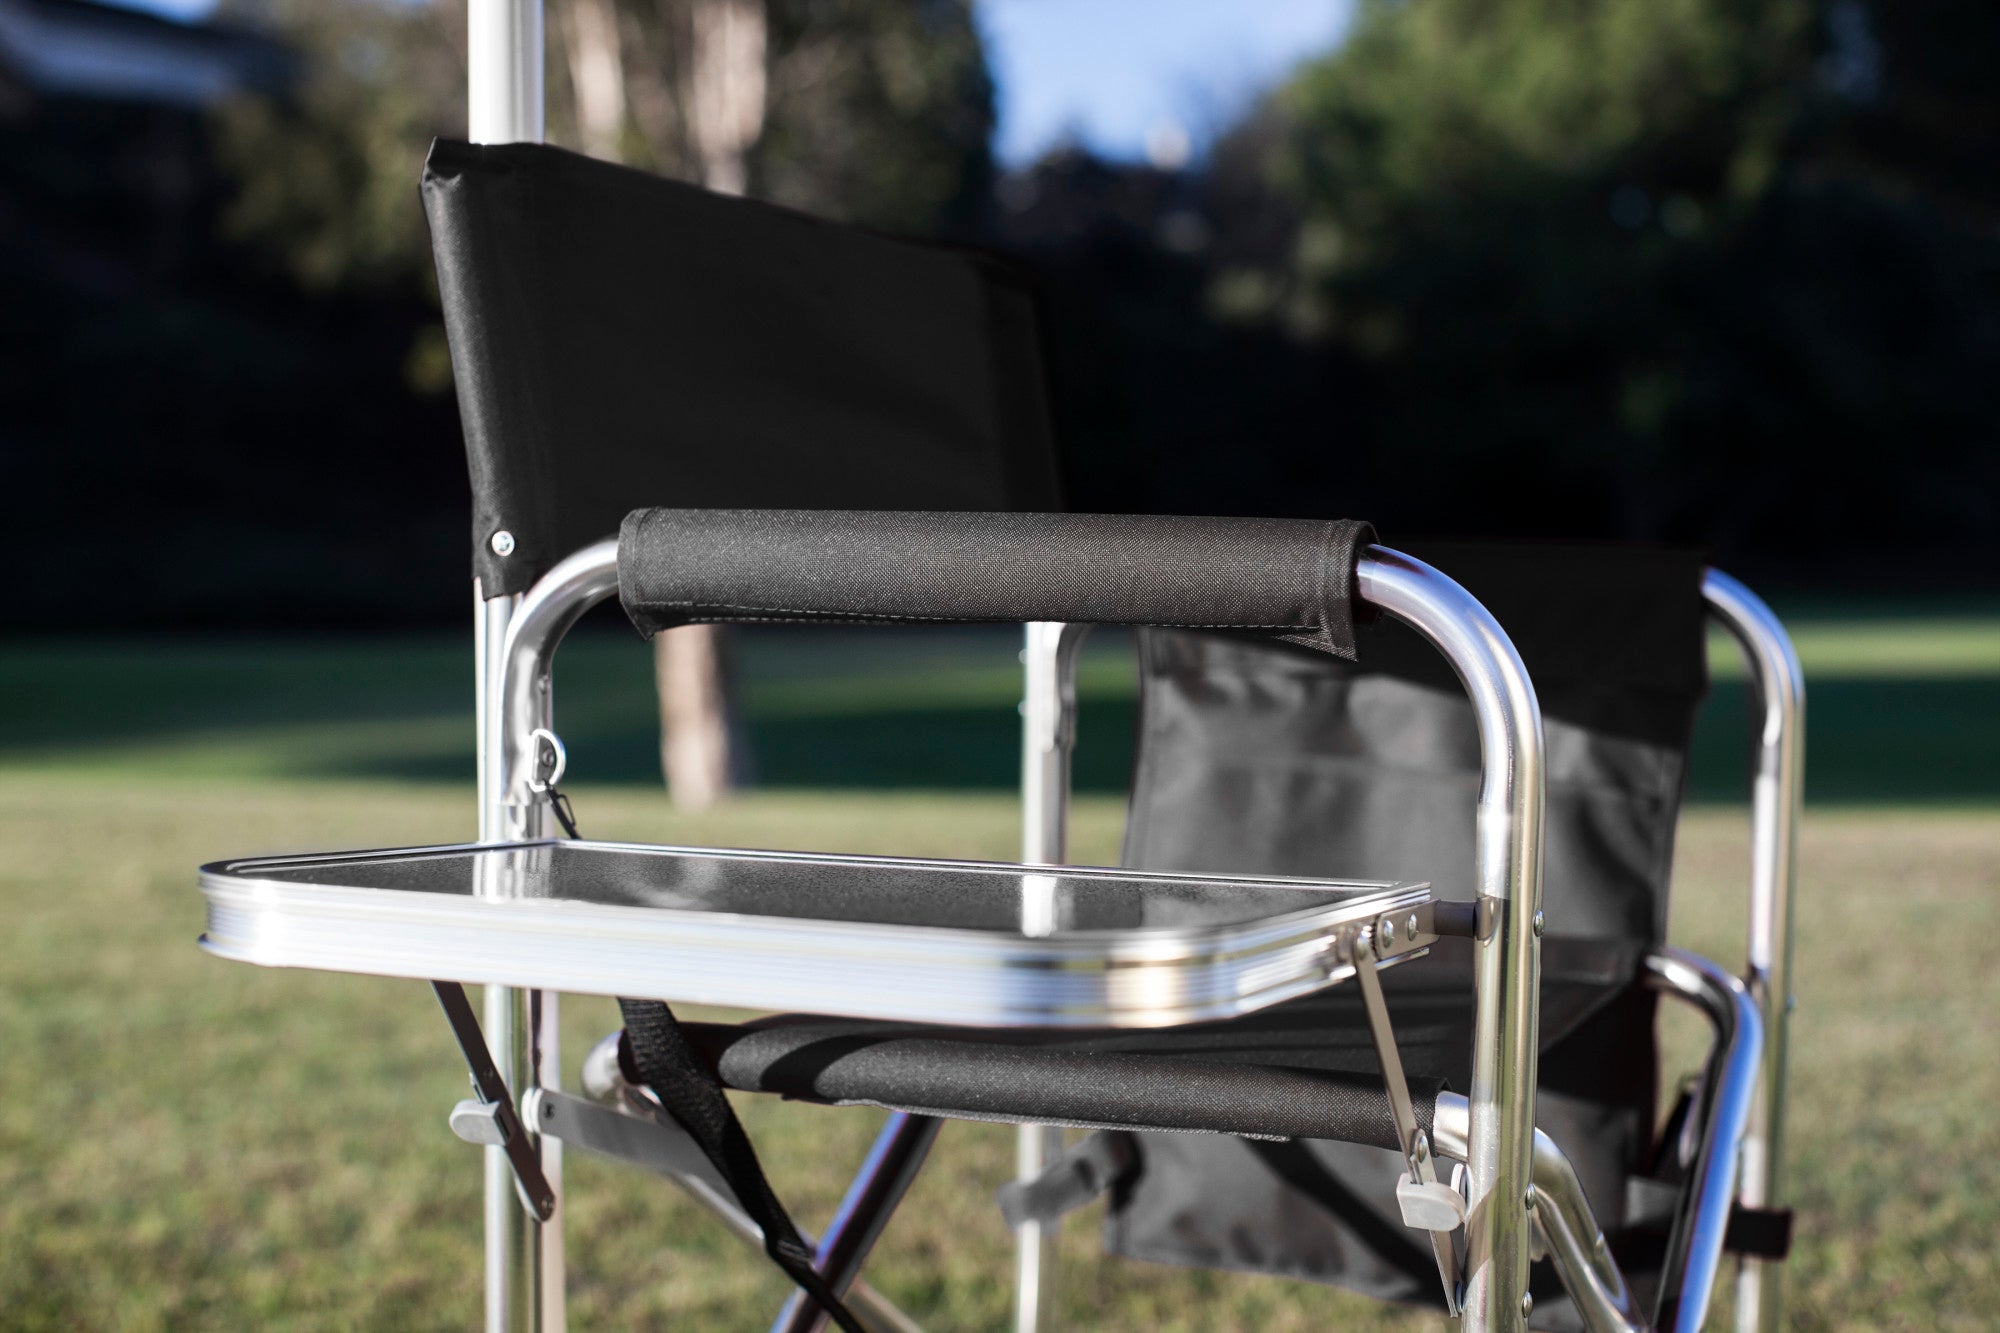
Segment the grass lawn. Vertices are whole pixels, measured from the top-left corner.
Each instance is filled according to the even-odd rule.
[[[479,1319],[478,1156],[443,1128],[465,1079],[436,1008],[422,984],[263,970],[206,959],[193,946],[202,915],[191,871],[200,860],[259,851],[458,840],[471,833],[462,644],[437,642],[17,646],[0,653],[0,876],[13,942],[0,971],[0,1326],[12,1328],[467,1328]],[[1809,624],[1801,633],[1813,694],[1812,760],[1831,772],[1807,821],[1802,876],[1793,1158],[1801,1240],[1791,1267],[1792,1326],[1807,1329],[2000,1327],[2000,1059],[1989,1031],[2000,993],[1992,940],[2000,929],[1999,630],[1981,620]],[[998,640],[974,634],[910,640],[897,666],[833,638],[803,667],[747,651],[746,694],[765,778],[794,784],[808,755],[844,790],[764,790],[701,818],[673,814],[652,790],[643,658],[589,638],[572,649],[559,717],[576,759],[578,811],[589,834],[620,838],[970,856],[1008,856],[1016,835],[1006,779],[1013,674]],[[578,1327],[760,1328],[784,1293],[782,1280],[654,1179],[571,1155],[568,1168],[571,1308]],[[870,1280],[936,1329],[1004,1327],[1009,1241],[989,1194],[1011,1169],[1010,1130],[953,1124],[870,1268]],[[1304,1285],[1102,1260],[1089,1215],[1070,1224],[1063,1302],[1071,1326],[1134,1329],[1421,1327],[1426,1324]],[[880,1117],[748,1098],[741,1105],[781,1191],[807,1225],[822,1224]],[[1704,806],[1684,821],[1674,938],[1731,963],[1740,961],[1746,840],[1740,813]],[[1107,651],[1085,678],[1099,755],[1087,788],[1111,786],[1128,671]],[[1697,762],[1697,794],[1731,791],[1743,717],[1725,678]],[[1121,814],[1115,796],[1087,795],[1077,811],[1076,858],[1113,859]],[[570,998],[563,1011],[571,1061],[616,1021],[610,1001]]]

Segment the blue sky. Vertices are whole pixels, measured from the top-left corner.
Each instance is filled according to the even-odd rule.
[[[1351,0],[976,0],[979,18],[1000,92],[1000,125],[995,147],[1003,161],[1017,165],[1069,134],[1106,156],[1144,156],[1149,134],[1167,126],[1179,126],[1198,145],[1301,58],[1333,47],[1353,10]]]
[[[1337,41],[1352,11],[1352,0],[975,0],[1000,93],[999,156],[1009,164],[1023,163],[1062,138],[1073,136],[1104,155],[1128,158],[1144,156],[1149,136],[1177,127],[1197,146],[1302,57],[1327,49]],[[126,0],[136,6],[180,18],[197,18],[212,9],[214,0]]]

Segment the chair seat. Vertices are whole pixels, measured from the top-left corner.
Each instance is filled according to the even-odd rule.
[[[1093,1127],[1220,1132],[1260,1137],[1328,1139],[1396,1148],[1390,1111],[1357,986],[1344,985],[1235,1019],[1163,1029],[972,1029],[788,1014],[738,1024],[686,1023],[687,1035],[730,1088],[828,1104],[869,1104],[958,1118],[1055,1123]],[[1382,973],[1388,1006],[1420,1121],[1428,1131],[1436,1092],[1469,1084],[1472,1019],[1469,943],[1444,939],[1427,958]],[[1545,941],[1540,1030],[1544,1050],[1562,1041],[1634,984],[1639,958],[1636,948],[1553,939]]]

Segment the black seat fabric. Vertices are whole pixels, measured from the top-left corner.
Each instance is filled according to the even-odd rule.
[[[1394,1130],[1357,990],[1350,984],[1234,1020],[1163,1030],[982,1030],[786,1015],[741,1025],[688,1023],[688,1035],[729,1087],[827,1103],[864,1103],[972,1118],[1338,1140],[1394,1148]],[[1429,957],[1383,973],[1402,1057],[1426,1128],[1435,1092],[1442,1086],[1464,1087],[1469,1074],[1470,992],[1462,985],[1440,986],[1425,964],[1436,963],[1441,976],[1461,977],[1470,962],[1464,943],[1447,939]],[[1556,1043],[1586,1024],[1632,974],[1637,952],[1561,943],[1552,949],[1542,994],[1543,1042]]]
[[[422,183],[473,483],[473,565],[487,597],[522,591],[558,559],[617,530],[624,515],[637,507],[1048,510],[1060,508],[1036,303],[1029,283],[1009,265],[975,252],[906,241],[693,187],[540,145],[436,142]]]

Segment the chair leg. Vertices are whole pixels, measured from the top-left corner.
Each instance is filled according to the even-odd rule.
[[[1537,1130],[1534,1144],[1535,1225],[1589,1333],[1650,1333],[1649,1327],[1637,1312],[1635,1300],[1611,1251],[1570,1162],[1552,1138]],[[1435,1103],[1434,1124],[1437,1150],[1445,1157],[1464,1159],[1471,1115],[1465,1097],[1444,1091]]]
[[[648,1135],[675,1134],[679,1142],[670,1148],[656,1141],[649,1148],[583,1127],[579,1145],[628,1164],[641,1165],[665,1177],[716,1218],[739,1239],[761,1252],[763,1233],[709,1163],[691,1164],[689,1159],[702,1157],[700,1148],[681,1130],[671,1128],[652,1092],[626,1082],[617,1055],[621,1035],[615,1031],[597,1043],[582,1061],[581,1088],[592,1104],[643,1124]],[[844,1293],[848,1308],[876,1333],[922,1333],[920,1325],[857,1276],[850,1273]],[[801,1231],[802,1238],[820,1255],[828,1248]],[[581,1124],[565,1113],[569,1131],[578,1132]],[[877,1153],[888,1134],[889,1124],[878,1137]],[[893,1201],[880,1213],[884,1220],[893,1209]],[[843,1200],[842,1216],[850,1210]],[[545,1104],[545,1098],[529,1104]]]
[[[1531,1231],[1531,1167],[1536,1079],[1542,836],[1545,783],[1541,718],[1534,689],[1516,650],[1490,614],[1455,582],[1420,562],[1382,547],[1370,547],[1356,570],[1362,599],[1415,629],[1450,661],[1472,700],[1480,740],[1482,769],[1476,816],[1475,1016],[1466,1165],[1470,1189],[1463,1330],[1522,1330],[1533,1306],[1527,1288]]]
[[[1699,1333],[1720,1274],[1729,1222],[1737,1192],[1740,1152],[1750,1125],[1764,1047],[1764,1031],[1758,1007],[1747,987],[1716,964],[1678,949],[1657,948],[1645,960],[1647,984],[1700,1009],[1714,1028],[1715,1046],[1704,1095],[1695,1110],[1702,1123],[1687,1193],[1678,1212],[1662,1266],[1655,1324],[1674,1333]]]
[[[846,1294],[887,1222],[914,1181],[943,1123],[942,1119],[905,1112],[891,1112],[816,1249],[814,1265],[837,1296]],[[825,1325],[826,1314],[799,1292],[794,1292],[771,1327],[771,1333],[813,1333]]]
[[[1716,1044],[1709,1090],[1693,1114],[1700,1124],[1698,1149],[1662,1269],[1656,1321],[1645,1322],[1567,1158],[1550,1137],[1537,1129],[1533,1142],[1534,1222],[1586,1327],[1594,1333],[1700,1333],[1720,1271],[1735,1189],[1739,1147],[1749,1126],[1763,1047],[1761,1017],[1746,987],[1718,965],[1679,950],[1662,948],[1647,955],[1645,979],[1650,986],[1699,1009],[1714,1027]],[[1437,1149],[1446,1156],[1465,1157],[1471,1117],[1467,1098],[1446,1091],[1437,1098],[1434,1122]]]
[[[1736,639],[1744,655],[1761,713],[1755,758],[1752,805],[1752,876],[1747,981],[1763,1017],[1765,1045],[1756,1103],[1744,1145],[1738,1197],[1746,1207],[1780,1208],[1784,1148],[1797,828],[1803,780],[1805,691],[1799,661],[1784,627],[1764,603],[1734,578],[1712,569],[1705,575],[1704,592],[1712,616]],[[1744,1258],[1737,1283],[1736,1314],[1738,1333],[1776,1333],[1781,1321],[1781,1263]]]
[[[1022,791],[1022,861],[1029,864],[1061,864],[1065,859],[1072,754],[1075,735],[1077,661],[1089,625],[1034,621],[1025,626]],[[1048,1333],[1052,1327],[1059,1221],[1026,1224],[1016,1231],[1015,1333]],[[1060,1129],[1030,1124],[1017,1128],[1017,1179],[1036,1180],[1064,1150]],[[1046,930],[1054,923],[1024,920],[1024,928]]]
[[[1015,1232],[1015,1333],[1044,1333],[1051,1326],[1057,1270],[1060,1218],[1044,1222],[1025,1222]],[[1025,1124],[1017,1129],[1017,1178],[1025,1181],[1038,1179],[1063,1152],[1063,1136],[1059,1127]]]
[[[512,1167],[502,1150],[490,1147],[485,1154],[485,1288],[487,1333],[560,1333],[566,1326],[560,1148],[555,1142],[536,1142],[543,1173],[557,1193],[555,1211],[545,1223],[526,1212],[517,1195]],[[507,807],[502,774],[502,680],[507,632],[521,597],[484,599],[475,584],[475,604],[477,753],[481,841],[502,841],[536,834],[540,830],[509,825],[539,819],[539,812]],[[559,1085],[560,1064],[556,1022],[556,995],[487,986],[484,1003],[484,1027],[494,1058],[517,1100],[540,1084]]]

